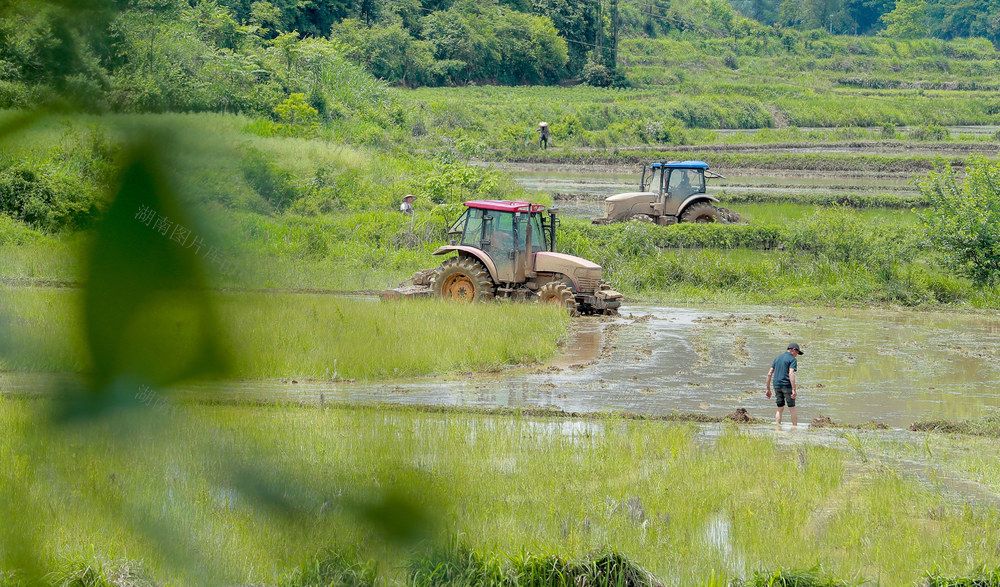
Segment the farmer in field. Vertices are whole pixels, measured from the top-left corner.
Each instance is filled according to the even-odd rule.
[[[767,375],[766,386],[766,397],[770,398],[772,394],[772,378],[776,400],[777,408],[775,423],[780,426],[785,404],[789,407],[793,426],[797,426],[797,417],[795,405],[795,401],[797,394],[797,388],[795,375],[797,368],[797,357],[804,354],[797,343],[789,343],[786,352],[778,356],[773,362],[772,366]]]
[[[412,203],[416,197],[412,194],[408,194],[404,197],[400,207],[400,211],[405,215],[413,215],[414,211]]]
[[[538,131],[540,134],[540,140],[539,144],[540,148],[547,149],[550,133],[549,127],[547,122],[540,122],[539,125]]]

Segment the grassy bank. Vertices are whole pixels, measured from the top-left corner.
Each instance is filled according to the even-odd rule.
[[[431,413],[409,410],[181,405],[166,414],[139,404],[105,421],[55,425],[43,418],[50,402],[0,399],[0,423],[7,432],[0,443],[0,458],[11,464],[0,473],[6,528],[3,568],[16,569],[31,561],[36,572],[67,568],[67,561],[130,561],[154,580],[180,584],[204,583],[207,576],[223,583],[282,583],[328,563],[361,576],[376,574],[387,582],[446,583],[426,580],[427,561],[457,565],[480,559],[488,569],[530,561],[597,561],[607,547],[656,575],[664,584],[715,585],[775,569],[808,569],[820,564],[830,576],[900,585],[916,583],[926,569],[953,576],[967,573],[977,563],[995,561],[998,522],[996,509],[952,500],[945,486],[922,483],[897,469],[887,457],[905,452],[894,438],[859,432],[842,449],[722,427],[719,435],[702,435],[694,424],[643,421],[564,422],[539,418]],[[404,506],[420,528],[406,526],[388,534],[375,512]],[[904,445],[946,458],[951,439],[915,440]],[[994,439],[966,438],[953,448],[989,452]],[[997,462],[979,459],[979,474],[997,475]],[[326,549],[356,554],[333,561]],[[449,540],[470,552],[448,549]],[[795,548],[774,549],[775,544],[796,544]]]
[[[499,170],[467,164],[467,157],[475,155],[474,142],[458,140],[427,157],[397,156],[386,150],[297,137],[259,136],[247,117],[204,115],[137,115],[43,120],[7,163],[48,170],[34,179],[30,188],[44,194],[70,176],[97,186],[105,175],[79,171],[84,153],[103,152],[101,169],[114,163],[123,128],[142,126],[175,129],[176,189],[192,215],[203,221],[194,237],[223,252],[230,271],[217,271],[208,279],[213,286],[278,289],[310,288],[343,291],[377,291],[397,284],[419,270],[440,264],[432,250],[449,239],[444,231],[468,199],[527,199],[544,204],[552,200],[545,194],[529,195]],[[944,270],[927,243],[916,215],[905,209],[927,202],[922,196],[879,194],[800,195],[750,192],[725,198],[724,204],[747,212],[750,226],[594,227],[566,218],[557,248],[601,264],[610,283],[635,298],[700,302],[731,299],[767,304],[784,302],[997,305],[995,288],[974,286]],[[81,252],[87,246],[86,232],[58,232],[7,218],[0,244],[0,279],[7,284],[80,282]],[[934,157],[837,153],[785,154],[722,152],[711,164],[726,165],[912,174],[934,166]],[[644,161],[655,154],[607,150],[553,150],[529,157],[600,159],[625,157]],[[400,194],[417,193],[416,216],[407,218],[396,211]],[[686,159],[703,155],[692,151],[663,151],[655,157]],[[496,99],[509,89],[485,89],[476,95]],[[606,91],[581,88],[582,101]],[[486,130],[472,126],[461,132],[476,133]],[[204,145],[198,138],[212,136]]]
[[[430,300],[383,302],[373,299],[345,299],[328,295],[277,293],[221,293],[215,296],[219,332],[224,336],[230,376],[242,378],[307,378],[372,380],[467,371],[495,370],[505,365],[545,361],[557,352],[557,339],[565,335],[570,318],[552,307],[527,304],[459,305]],[[87,371],[89,364],[79,311],[82,293],[77,289],[28,288],[0,288],[0,308],[7,323],[0,370],[56,372]],[[183,354],[188,335],[198,330],[189,315],[175,313],[170,299],[164,299],[138,316],[131,327],[130,344],[145,347],[144,332],[174,332],[176,348],[160,349],[163,357]]]

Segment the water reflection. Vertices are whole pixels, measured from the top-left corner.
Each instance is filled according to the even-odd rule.
[[[327,401],[380,402],[477,407],[552,407],[571,412],[625,411],[651,415],[690,412],[721,416],[743,406],[755,418],[774,419],[774,403],[763,396],[765,376],[773,358],[792,340],[802,343],[806,354],[799,359],[800,375],[799,420],[804,424],[823,414],[840,423],[857,424],[876,420],[893,427],[905,427],[918,419],[975,417],[1000,406],[997,387],[1000,376],[1000,320],[995,313],[970,314],[889,310],[810,308],[702,308],[638,305],[625,308],[611,339],[595,334],[610,323],[582,321],[578,338],[566,343],[571,352],[548,367],[466,377],[429,377],[386,383],[301,382],[296,384],[272,381],[231,382],[191,386],[190,393],[318,401],[321,393]]]

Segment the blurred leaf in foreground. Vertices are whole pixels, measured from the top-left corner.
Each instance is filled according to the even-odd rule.
[[[210,243],[183,208],[165,167],[167,138],[149,136],[126,154],[117,192],[94,234],[85,275],[84,326],[92,361],[90,388],[91,407],[135,396],[140,384],[162,387],[187,379],[221,374],[223,370],[217,322],[208,294],[199,256],[208,256],[218,243]]]

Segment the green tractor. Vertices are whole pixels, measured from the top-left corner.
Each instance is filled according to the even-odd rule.
[[[717,207],[718,199],[706,193],[706,177],[725,178],[719,174],[709,171],[709,165],[701,161],[684,161],[680,162],[656,162],[644,167],[638,191],[618,194],[607,198],[605,202],[605,213],[603,217],[591,219],[594,224],[604,224],[634,220],[639,221],[654,222],[660,225],[669,225],[681,222],[707,223],[712,222],[745,222],[739,215],[725,208]]]

